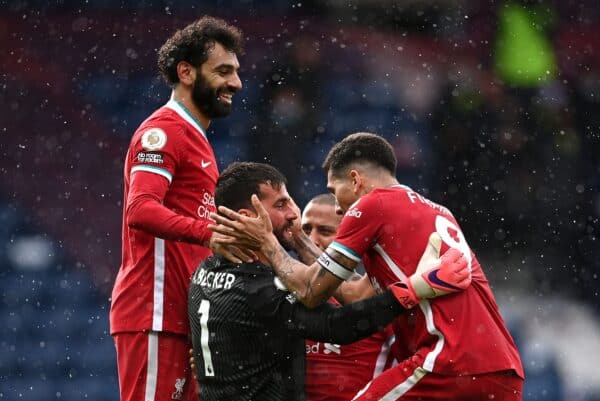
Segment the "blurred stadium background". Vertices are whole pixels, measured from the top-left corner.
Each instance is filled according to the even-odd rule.
[[[122,165],[129,138],[142,119],[168,99],[169,91],[156,74],[156,50],[175,29],[206,13],[227,19],[243,29],[248,39],[246,54],[241,58],[244,89],[237,95],[232,116],[211,126],[211,139],[222,168],[234,160],[267,160],[282,169],[290,179],[290,191],[300,205],[325,189],[320,164],[330,145],[352,131],[374,131],[389,139],[397,151],[399,180],[453,209],[492,283],[502,311],[518,343],[527,374],[524,400],[600,401],[600,298],[598,226],[600,211],[600,5],[595,0],[513,1],[258,0],[185,2],[144,0],[38,1],[0,1],[0,107],[0,295],[0,400],[81,400],[114,401],[118,399],[114,348],[108,332],[109,293],[120,262]]]

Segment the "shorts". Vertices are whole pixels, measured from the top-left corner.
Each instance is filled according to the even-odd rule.
[[[198,399],[196,384],[189,364],[189,350],[192,346],[187,336],[161,332],[125,332],[112,335],[116,348],[119,381],[120,401],[158,401],[173,400],[192,401]]]
[[[353,399],[357,401],[375,400],[388,401],[479,401],[485,400],[504,401],[522,401],[522,394],[523,380],[513,370],[460,376],[447,376],[425,371],[419,358],[414,356],[401,362],[394,367],[387,370],[367,384]]]

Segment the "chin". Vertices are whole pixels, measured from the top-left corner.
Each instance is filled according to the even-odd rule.
[[[213,114],[213,118],[220,118],[228,116],[231,112],[232,108],[230,104],[219,103],[219,108],[218,106]]]

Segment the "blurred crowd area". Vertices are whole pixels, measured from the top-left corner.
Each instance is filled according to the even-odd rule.
[[[85,3],[65,0],[57,2],[27,1],[2,2],[0,9],[0,44],[4,55],[0,62],[0,151],[0,222],[0,276],[4,325],[0,352],[0,383],[16,373],[25,390],[0,385],[0,399],[29,399],[41,389],[57,399],[83,399],[75,390],[53,391],[47,384],[55,374],[65,383],[80,378],[94,399],[115,399],[116,393],[100,398],[107,386],[117,389],[107,318],[108,299],[121,256],[122,169],[129,138],[142,120],[168,100],[170,90],[158,77],[155,53],[169,35],[205,13],[221,17],[241,27],[247,38],[246,53],[240,57],[243,90],[235,96],[233,114],[210,125],[209,137],[222,168],[236,160],[267,161],[287,174],[290,192],[301,208],[312,196],[325,191],[325,178],[320,165],[331,145],[353,131],[371,131],[387,137],[397,152],[399,181],[452,209],[491,281],[516,338],[520,338],[530,385],[542,371],[539,388],[529,387],[528,400],[598,400],[600,379],[571,361],[582,353],[559,342],[558,328],[586,326],[599,334],[597,319],[600,302],[598,223],[600,212],[600,33],[596,27],[600,12],[597,1],[352,1],[210,1],[201,3],[102,0]],[[577,341],[593,361],[600,359],[600,341],[592,335],[587,343]],[[49,331],[78,345],[64,346],[45,336]],[[28,374],[45,378],[27,392]],[[36,356],[49,353],[49,360],[35,364]]]

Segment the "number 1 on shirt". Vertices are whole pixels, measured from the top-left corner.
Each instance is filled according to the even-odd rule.
[[[199,307],[198,312],[200,316],[201,335],[200,339],[204,364],[205,376],[208,377],[214,377],[214,371],[211,354],[208,342],[209,340],[209,333],[207,324],[209,316],[210,302],[207,300],[202,300]]]

